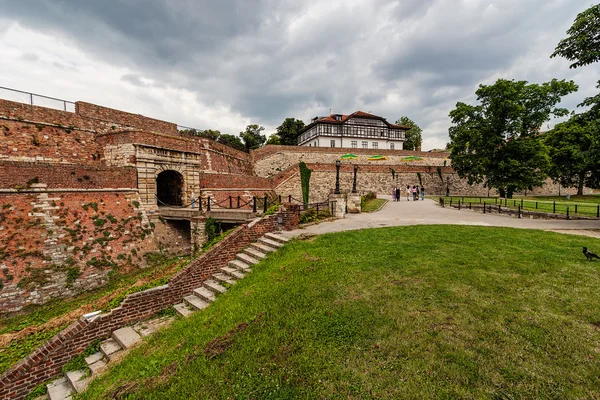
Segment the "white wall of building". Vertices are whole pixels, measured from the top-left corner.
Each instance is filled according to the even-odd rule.
[[[321,136],[317,136],[308,142],[303,144],[302,146],[320,147],[337,147],[353,149],[352,148],[364,149],[362,148],[377,150],[377,149],[390,150],[390,149],[397,150],[403,150],[403,140],[396,141],[392,140],[374,139],[345,137]],[[356,146],[352,143],[356,141]],[[334,146],[331,145],[333,141]]]

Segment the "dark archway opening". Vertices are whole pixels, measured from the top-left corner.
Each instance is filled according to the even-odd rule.
[[[183,176],[178,172],[171,170],[167,170],[158,174],[156,181],[158,206],[162,206],[166,205],[179,206],[183,205],[182,201],[183,195]]]

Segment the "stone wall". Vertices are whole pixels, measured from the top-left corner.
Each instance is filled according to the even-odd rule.
[[[296,213],[286,212],[280,214],[272,215],[239,227],[205,253],[193,261],[184,269],[171,278],[168,284],[127,296],[119,307],[99,316],[92,320],[82,318],[68,327],[13,367],[0,376],[0,399],[23,399],[38,385],[59,374],[63,366],[71,359],[84,351],[94,340],[108,338],[112,331],[124,326],[147,318],[171,305],[182,301],[183,297],[189,294],[205,280],[224,266],[242,249],[268,232],[293,229],[298,227],[298,217]],[[282,217],[283,224],[278,223],[278,216]]]
[[[309,163],[330,164],[334,165],[336,160],[340,160],[340,156],[349,153],[356,155],[357,159],[344,162],[362,165],[387,165],[391,167],[400,165],[426,167],[444,166],[444,161],[449,167],[450,163],[448,152],[434,152],[436,153],[395,150],[386,150],[335,148],[316,148],[310,147],[268,145],[251,152],[255,175],[266,177],[273,176],[301,162]],[[369,161],[368,158],[374,155],[381,155],[387,157],[387,160]],[[420,159],[412,161],[408,157],[416,157]]]
[[[2,283],[0,291],[0,311],[15,311],[29,304],[41,304],[52,298],[70,296],[105,284],[110,271],[115,269],[126,270],[145,265],[144,253],[157,250],[153,237],[152,228],[140,206],[139,197],[136,192],[48,192],[38,184],[33,189],[39,192],[0,194],[0,279]]]
[[[64,188],[85,190],[90,189],[121,189],[125,188],[137,190],[137,177],[136,170],[130,167],[120,168],[99,166],[95,167],[91,166],[40,163],[18,162],[0,161],[0,189],[12,189],[16,191],[24,191],[33,184],[38,183],[45,184],[52,189]]]

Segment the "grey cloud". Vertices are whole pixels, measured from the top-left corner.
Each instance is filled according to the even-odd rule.
[[[36,62],[39,60],[39,56],[33,53],[27,52],[21,54],[20,58],[25,61],[32,62]]]
[[[424,126],[439,126],[457,101],[472,97],[476,85],[494,75],[518,65],[520,59],[528,56],[537,39],[545,35],[558,40],[584,6],[565,0],[532,0],[525,2],[514,0],[475,2],[448,0],[381,0],[354,4],[310,1],[281,3],[271,0],[242,0],[202,1],[184,0],[115,0],[110,2],[66,0],[0,0],[1,20],[16,21],[27,27],[65,38],[98,59],[131,70],[120,78],[141,92],[149,88],[180,88],[192,91],[203,104],[225,104],[233,111],[259,124],[277,126],[285,117],[310,118],[316,112],[321,116],[331,108],[345,114],[359,108],[383,115],[392,121],[405,114]],[[412,99],[403,110],[385,102],[388,95]],[[446,132],[424,132],[441,138]],[[547,64],[550,50],[539,61]]]

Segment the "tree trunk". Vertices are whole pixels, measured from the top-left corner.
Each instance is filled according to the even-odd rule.
[[[499,188],[498,191],[499,189],[499,194],[501,198],[505,198],[506,194],[506,192],[504,188]]]
[[[577,191],[577,195],[583,195],[583,189],[584,185],[585,173],[580,173],[579,175],[579,179]]]
[[[507,190],[507,197],[508,199],[512,199],[513,195],[514,189],[513,187],[508,187]]]

